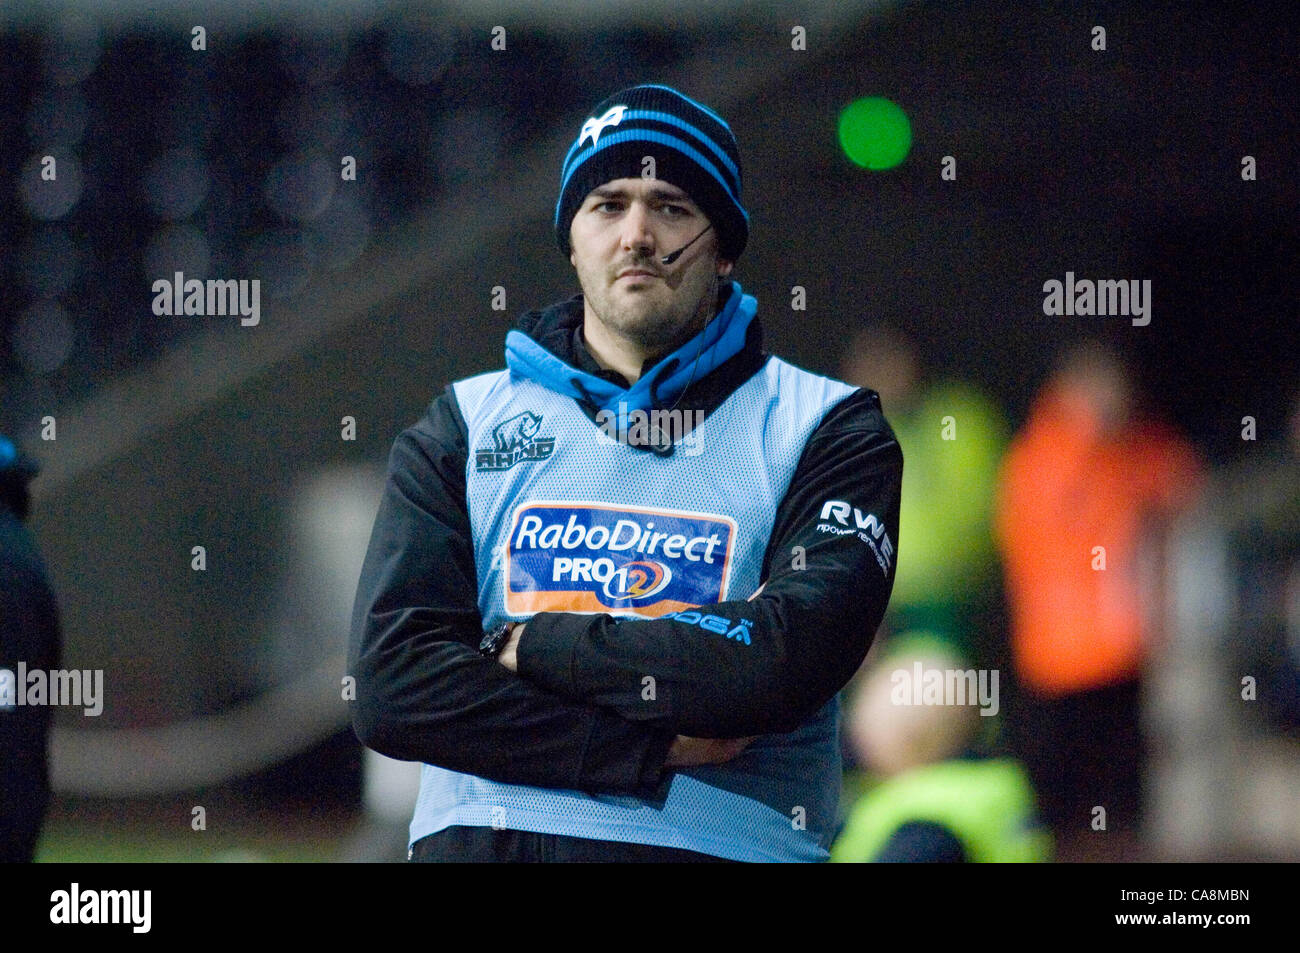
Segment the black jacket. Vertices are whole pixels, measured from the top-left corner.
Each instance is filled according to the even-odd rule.
[[[0,501],[0,667],[17,695],[16,680],[20,661],[29,670],[51,670],[60,665],[61,645],[58,613],[46,570],[30,531],[8,505]],[[50,795],[47,754],[52,709],[46,705],[16,705],[0,708],[0,862],[23,862],[32,860]]]
[[[757,600],[720,603],[718,615],[752,620],[763,662],[741,672],[720,664],[719,642],[699,639],[691,626],[669,619],[638,621],[639,645],[620,652],[606,636],[619,619],[608,615],[539,612],[530,619],[519,645],[519,675],[476,653],[482,631],[473,545],[466,500],[467,430],[450,386],[418,422],[398,436],[389,459],[387,482],[359,583],[349,650],[349,672],[358,679],[353,726],[362,743],[390,757],[424,762],[506,783],[647,795],[660,785],[666,753],[676,735],[735,737],[792,730],[831,699],[858,669],[883,615],[895,575],[858,536],[817,532],[824,504],[837,499],[881,518],[896,549],[902,453],[872,390],[858,390],[831,408],[810,438],[779,510],[764,561],[765,590]],[[522,317],[516,327],[569,364],[627,386],[617,373],[601,370],[581,346],[581,295]],[[676,407],[710,413],[766,362],[758,319],[752,321],[742,350],[686,389]],[[648,718],[639,680],[646,670],[659,671],[659,692],[670,701]],[[594,405],[584,408],[596,427]]]

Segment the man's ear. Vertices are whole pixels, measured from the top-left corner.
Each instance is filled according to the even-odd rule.
[[[717,275],[721,278],[725,278],[730,275],[734,267],[735,262],[725,259],[718,259]]]

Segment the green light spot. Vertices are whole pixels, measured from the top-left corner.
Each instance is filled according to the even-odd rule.
[[[838,133],[841,146],[850,160],[859,166],[874,170],[891,169],[903,162],[909,152],[912,141],[910,123],[904,111],[890,100],[879,97],[869,97],[857,100],[844,109],[839,118]]]

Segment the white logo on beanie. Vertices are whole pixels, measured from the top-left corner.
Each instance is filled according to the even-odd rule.
[[[617,126],[622,120],[624,113],[628,107],[624,105],[619,105],[611,108],[600,118],[590,118],[584,123],[578,143],[580,147],[590,134],[594,146],[604,128],[611,126]]]

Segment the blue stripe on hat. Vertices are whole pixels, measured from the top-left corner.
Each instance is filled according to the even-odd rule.
[[[729,124],[719,115],[703,104],[673,88],[659,84],[643,84],[638,88],[653,88],[668,92],[690,103],[713,119],[729,132],[731,132]]]
[[[736,165],[716,141],[696,126],[670,113],[648,110],[626,110],[615,130],[624,131],[621,127],[627,122],[641,120],[652,120],[675,126],[688,132],[708,147],[727,168],[739,183],[740,173]],[[580,148],[582,139],[578,138],[566,155],[562,169],[568,169],[575,152]],[[568,182],[566,174],[563,181]]]
[[[598,151],[629,141],[649,141],[668,146],[681,152],[713,177],[743,216],[748,228],[749,216],[715,165],[699,151],[681,139],[655,130],[638,129],[617,132],[607,136],[601,136],[597,145],[579,154],[572,167],[563,177],[560,189],[560,198],[557,202],[554,223],[558,229],[563,198],[569,181],[580,167]]]

